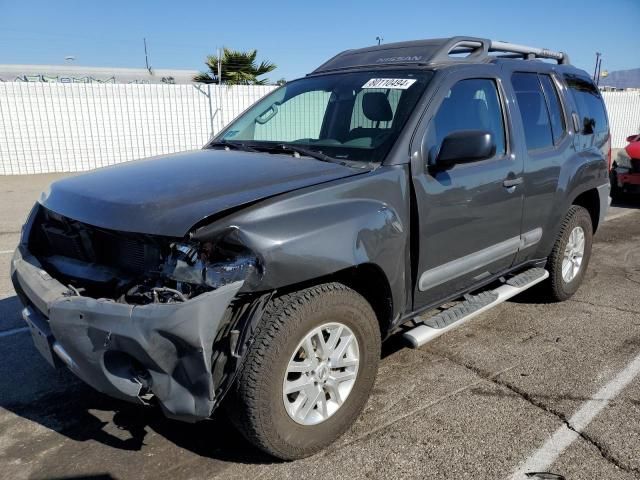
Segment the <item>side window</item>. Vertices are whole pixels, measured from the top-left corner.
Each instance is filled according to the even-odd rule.
[[[524,130],[527,149],[532,150],[549,147],[553,145],[553,140],[552,131],[544,95],[542,89],[537,73],[519,73],[513,74],[511,79],[520,113]]]
[[[548,110],[551,122],[554,143],[557,143],[564,134],[566,129],[564,118],[557,90],[550,76],[542,73],[539,77],[541,82],[547,103]]]
[[[498,95],[496,84],[492,79],[468,79],[460,81],[453,86],[442,103],[432,122],[430,129],[430,143],[438,148],[445,137],[451,133],[462,130],[484,130],[492,133],[496,144],[496,156],[504,155],[506,151],[505,142],[505,134],[502,110]]]
[[[581,133],[587,135],[606,132],[609,130],[604,104],[600,94],[597,88],[590,80],[574,75],[565,75],[565,79],[577,107],[581,122]]]
[[[254,140],[269,141],[293,141],[301,139],[318,139],[331,93],[324,91],[308,91],[293,97],[261,114],[261,120],[256,123],[255,127]]]

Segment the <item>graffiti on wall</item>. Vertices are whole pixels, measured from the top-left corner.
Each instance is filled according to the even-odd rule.
[[[55,76],[40,74],[34,75],[21,75],[8,79],[0,77],[0,82],[27,82],[32,83],[36,82],[53,83],[83,83],[87,84],[91,83],[108,84],[122,83],[135,84],[148,84],[153,83],[146,79],[137,79],[124,82],[116,82],[115,76],[104,78],[97,78],[90,76],[76,77],[61,75]],[[166,84],[176,84],[174,77],[170,76],[160,78],[161,83]]]
[[[31,83],[35,82],[54,83],[115,83],[115,77],[100,79],[88,76],[80,77],[62,76],[64,75],[54,76],[39,74],[33,75],[20,75],[10,79],[3,79],[4,81],[27,82]]]

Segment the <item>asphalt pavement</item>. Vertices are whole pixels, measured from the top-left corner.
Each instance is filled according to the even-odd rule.
[[[95,478],[134,479],[343,479],[404,478],[465,479],[531,478],[531,472],[560,475],[568,479],[640,479],[640,200],[611,208],[609,219],[596,236],[591,263],[583,286],[571,300],[558,304],[545,304],[534,294],[522,294],[417,350],[406,348],[398,337],[387,342],[373,394],[358,422],[337,443],[314,457],[289,463],[274,461],[242,440],[220,410],[211,421],[185,424],[165,419],[157,409],[140,407],[113,400],[93,391],[65,370],[52,370],[36,351],[19,315],[20,307],[8,279],[10,252],[18,242],[20,226],[38,195],[57,175],[0,177],[0,438],[0,477],[10,479]]]

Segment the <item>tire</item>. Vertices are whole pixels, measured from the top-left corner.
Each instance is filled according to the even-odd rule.
[[[611,173],[611,182],[610,196],[613,201],[619,201],[623,199],[624,193],[622,188],[618,185],[616,173]]]
[[[267,307],[234,387],[227,409],[234,424],[249,442],[271,455],[284,460],[291,460],[309,456],[326,447],[342,435],[355,421],[363,409],[375,381],[380,354],[380,328],[375,314],[368,302],[358,293],[339,283],[327,283],[274,298]],[[327,346],[334,334],[338,337],[336,352],[345,338],[349,338],[348,347],[352,355],[356,350],[360,359],[357,365],[344,368],[344,372],[356,368],[355,381],[350,380],[344,384],[351,386],[342,403],[329,417],[314,424],[302,424],[300,419],[294,420],[288,409],[294,410],[294,401],[302,392],[284,395],[285,381],[295,382],[295,374],[287,373],[295,355],[303,355],[303,362],[312,362],[300,343],[309,335],[324,326]],[[301,405],[313,404],[308,417],[315,421],[330,409],[326,405],[336,399],[327,393],[318,394],[318,403],[307,402],[306,390]],[[321,368],[316,365],[317,371],[298,374],[305,383],[312,377],[302,375],[320,375]],[[348,332],[354,335],[344,338],[340,332]],[[346,329],[336,330],[338,324],[344,325]],[[341,374],[341,370],[329,370],[337,375]],[[311,340],[318,343],[317,335]],[[344,357],[345,364],[350,360]]]
[[[569,299],[578,289],[586,272],[591,254],[593,234],[593,228],[590,214],[584,207],[573,205],[568,211],[562,223],[558,236],[551,253],[547,260],[546,268],[551,275],[546,283],[547,293],[552,301],[563,301]],[[572,232],[580,228],[584,235],[584,248],[581,262],[576,273],[574,268],[573,278],[567,279],[563,272],[563,264],[565,260],[565,254]]]

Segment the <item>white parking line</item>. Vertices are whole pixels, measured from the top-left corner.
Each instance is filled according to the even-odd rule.
[[[549,468],[572,443],[579,438],[580,434],[587,426],[608,404],[614,398],[640,373],[640,355],[638,355],[608,383],[603,387],[568,420],[568,425],[563,425],[545,442],[543,446],[531,455],[511,476],[511,480],[523,480],[529,478],[526,473],[548,471]]]
[[[14,250],[0,250],[0,254],[10,254],[14,252]]]
[[[17,328],[4,331],[0,331],[0,337],[4,337],[9,336],[27,331],[30,329],[27,327],[19,327],[21,328]]]

